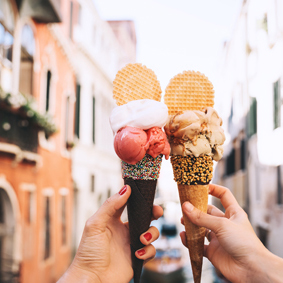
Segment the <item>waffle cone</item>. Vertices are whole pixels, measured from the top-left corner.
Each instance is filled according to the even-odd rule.
[[[202,269],[204,246],[204,241],[206,230],[204,227],[200,227],[194,224],[184,215],[183,216],[186,234],[186,238],[189,251],[194,280],[195,283],[201,283],[201,278]],[[207,212],[208,194],[208,185],[184,185],[178,184],[179,195],[180,199],[181,205],[187,201],[191,202],[195,207],[202,211],[206,213]]]
[[[129,223],[130,239],[131,251],[132,265],[134,273],[134,283],[139,283],[142,271],[143,264],[143,260],[138,259],[135,255],[136,251],[144,246],[140,241],[140,235],[148,230],[151,221],[153,204],[156,188],[157,180],[135,180],[131,178],[125,178],[123,182],[131,187],[131,195],[128,200],[127,205],[128,219]]]

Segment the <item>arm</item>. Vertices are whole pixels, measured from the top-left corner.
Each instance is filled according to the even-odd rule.
[[[204,254],[221,273],[229,280],[233,282],[255,282],[259,283],[278,282],[282,282],[283,274],[283,259],[279,258],[268,251],[257,237],[248,219],[247,215],[239,205],[231,192],[227,188],[215,185],[209,185],[210,194],[220,199],[222,204],[225,209],[225,213],[213,206],[208,206],[207,214],[200,211],[187,202],[183,204],[183,213],[195,224],[207,228],[207,237],[210,243],[205,246]],[[187,245],[183,232],[181,236],[183,244]]]
[[[130,239],[129,232],[128,223],[123,223],[120,218],[131,192],[130,186],[124,186],[118,193],[109,198],[91,218],[87,220],[79,247],[75,257],[70,267],[57,283],[71,283],[75,282],[90,283],[122,283],[129,282],[133,276],[133,271],[131,263]],[[146,261],[154,257],[156,252],[154,247],[151,243],[159,237],[159,230],[155,227],[150,227],[147,231],[140,236],[140,240],[145,246],[136,252],[136,257]],[[153,206],[153,219],[158,219],[163,213],[162,207],[157,206]]]

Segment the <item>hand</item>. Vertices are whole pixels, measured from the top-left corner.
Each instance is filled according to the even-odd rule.
[[[131,188],[127,185],[122,188],[120,192],[107,199],[97,212],[91,218],[87,220],[80,244],[75,257],[70,267],[58,283],[69,282],[67,283],[76,282],[122,283],[128,282],[132,279],[133,275],[131,260],[130,241],[128,223],[123,223],[120,218],[131,192]],[[139,237],[145,247],[136,252],[136,256],[141,259],[146,261],[154,257],[156,252],[155,249],[151,243],[159,237],[159,230],[155,227],[150,227],[147,231]],[[161,206],[153,206],[153,219],[157,219],[164,214]]]
[[[248,219],[247,215],[237,202],[231,192],[227,188],[211,184],[209,186],[210,194],[220,199],[226,213],[224,213],[213,205],[208,205],[208,209],[206,214],[195,208],[189,202],[185,202],[182,207],[184,213],[195,225],[206,227],[209,245],[205,245],[204,252],[204,256],[208,258],[212,263],[226,278],[232,282],[281,282],[283,275],[283,260],[269,252],[257,237]],[[186,241],[185,232],[181,232],[181,240],[186,247]]]

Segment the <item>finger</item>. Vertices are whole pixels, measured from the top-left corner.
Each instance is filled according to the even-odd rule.
[[[227,218],[223,217],[219,217],[207,214],[194,207],[191,203],[187,202],[185,202],[182,206],[183,213],[188,217],[191,222],[199,226],[201,226],[209,229],[215,232],[216,231],[220,229],[226,225],[226,221],[230,221]]]
[[[221,217],[225,217],[224,211],[223,213],[220,209],[219,209],[213,205],[208,205],[207,212],[209,214],[215,216]]]
[[[183,215],[180,220],[182,225],[184,225],[184,220]]]
[[[95,221],[101,225],[101,227],[106,226],[109,220],[114,217],[120,217],[122,212],[131,193],[131,189],[129,185],[125,185],[120,191],[109,198],[108,198],[98,210],[90,219],[90,221]]]
[[[180,234],[181,239],[182,243],[185,247],[187,247],[187,243],[185,231],[182,231]]]
[[[151,259],[155,256],[156,252],[155,247],[151,244],[149,245],[148,245],[144,247],[143,248],[136,251],[135,254],[136,257],[143,260],[147,260]]]
[[[152,219],[150,220],[156,220],[160,218],[163,214],[163,209],[162,207],[157,205],[153,205],[152,214]]]
[[[147,245],[158,239],[159,236],[159,232],[157,228],[153,226],[151,227],[144,233],[140,236],[140,240],[142,244]]]
[[[236,206],[240,207],[238,203],[233,195],[230,190],[225,187],[213,184],[209,184],[209,193],[214,196],[220,199],[221,202],[225,210],[230,206]]]

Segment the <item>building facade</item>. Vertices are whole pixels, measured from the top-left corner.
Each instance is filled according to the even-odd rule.
[[[70,264],[71,256],[71,244],[73,193],[73,183],[71,173],[71,156],[68,142],[73,139],[73,121],[75,101],[75,73],[67,56],[62,48],[57,42],[54,36],[50,25],[62,21],[60,1],[40,0],[35,6],[31,0],[1,0],[0,5],[0,282],[55,282]]]
[[[121,168],[120,161],[114,151],[113,136],[109,121],[110,114],[115,105],[112,91],[113,81],[117,72],[128,63],[133,63],[136,59],[136,39],[134,23],[130,21],[122,21],[108,22],[102,19],[97,12],[93,1],[87,0],[73,1],[73,9],[69,0],[64,0],[66,11],[73,11],[73,19],[74,25],[72,31],[69,31],[69,35],[72,39],[72,43],[69,47],[63,41],[64,30],[59,26],[53,26],[53,32],[68,54],[76,72],[76,97],[75,122],[75,146],[72,151],[72,173],[75,186],[74,207],[74,250],[78,246],[86,220],[92,215],[109,196],[119,191],[122,185]]]
[[[223,159],[218,163],[214,178],[214,181],[230,188],[240,204],[247,211],[255,231],[261,240],[271,252],[283,258],[283,247],[281,241],[283,233],[283,151],[282,147],[283,135],[283,36],[283,0],[262,0],[258,1],[252,0],[247,0],[242,3],[242,8],[231,40],[224,44],[222,55],[219,65],[219,81],[216,87],[219,94],[216,105],[222,115],[226,127],[227,141]]]

